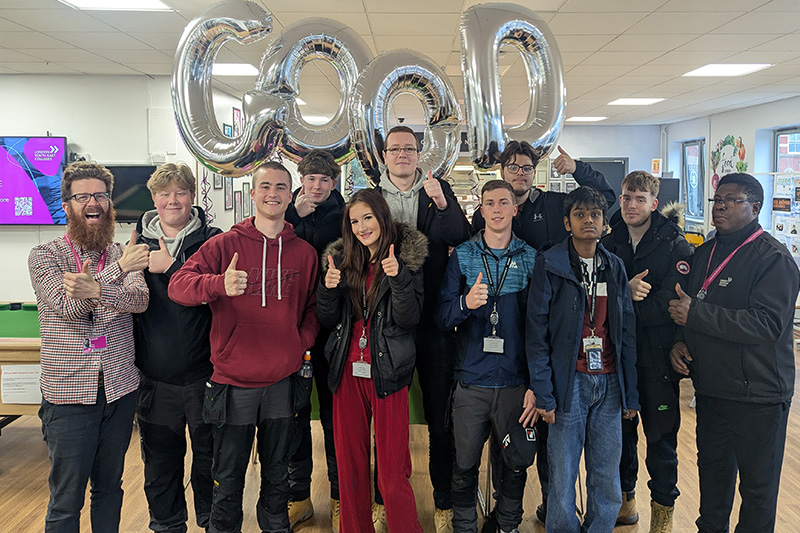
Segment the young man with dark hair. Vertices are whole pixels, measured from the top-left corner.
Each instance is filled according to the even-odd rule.
[[[537,256],[528,300],[526,330],[526,347],[533,366],[531,379],[539,415],[550,424],[548,439],[548,460],[550,479],[546,526],[548,532],[612,531],[622,502],[619,478],[622,417],[633,418],[639,409],[636,381],[635,325],[629,286],[623,262],[598,243],[606,223],[606,201],[602,195],[590,187],[579,187],[568,195],[564,205],[564,225],[572,236]],[[582,525],[575,514],[575,486],[581,455],[586,452],[587,513]]]
[[[678,298],[669,303],[670,316],[680,328],[670,354],[673,367],[679,374],[691,376],[696,393],[698,467],[700,483],[700,515],[696,522],[699,532],[728,531],[737,477],[742,500],[736,532],[773,532],[775,527],[775,516],[789,411],[795,383],[795,360],[793,348],[793,321],[800,280],[800,273],[787,248],[760,228],[758,217],[764,199],[761,184],[751,175],[738,173],[723,176],[713,196],[712,219],[717,231],[715,238],[707,241],[695,251],[694,264],[687,283],[675,285]]]
[[[532,427],[535,416],[535,400],[531,389],[524,340],[524,321],[528,287],[533,269],[536,251],[512,234],[511,225],[517,210],[512,187],[502,180],[492,180],[485,183],[481,193],[481,209],[486,220],[486,227],[468,241],[456,247],[451,255],[443,281],[436,317],[437,325],[446,330],[458,328],[459,347],[455,375],[457,383],[453,398],[453,421],[456,456],[452,485],[453,513],[453,530],[459,532],[477,532],[476,493],[481,453],[488,437],[500,443],[519,424]],[[501,453],[498,498],[495,514],[501,532],[517,532],[523,515],[522,502],[527,467],[533,462],[533,454],[522,465],[510,458],[510,451]]]
[[[651,508],[650,533],[668,533],[672,531],[672,516],[675,500],[679,494],[677,487],[678,462],[677,453],[677,437],[680,424],[679,391],[679,375],[672,370],[668,355],[677,329],[668,313],[669,300],[676,298],[675,283],[684,284],[690,271],[692,250],[679,226],[657,211],[660,181],[645,171],[634,171],[624,178],[621,185],[620,208],[621,219],[601,241],[608,250],[622,259],[628,276],[636,319],[638,389],[642,408],[641,416],[647,444],[646,464],[650,478]],[[632,524],[638,520],[634,494],[638,473],[638,418],[622,421],[622,457],[620,465],[620,479],[624,499],[616,520],[620,524]]]
[[[342,171],[329,151],[313,150],[298,163],[301,185],[294,193],[286,214],[286,220],[293,225],[295,234],[313,246],[319,257],[328,245],[341,237],[342,217],[345,201],[335,186]],[[339,498],[338,471],[334,445],[332,412],[333,398],[328,385],[329,364],[323,352],[331,330],[322,327],[310,352],[318,400],[320,420],[324,436],[324,445],[330,489],[331,509],[331,526],[334,533],[339,530]],[[296,420],[300,433],[297,448],[289,463],[289,483],[291,494],[289,505],[289,516],[292,526],[312,517],[314,512],[311,500],[311,478],[313,469],[312,446],[310,421],[311,409],[310,403],[298,413]]]
[[[442,179],[434,178],[430,171],[425,177],[417,165],[420,158],[419,143],[413,131],[404,125],[391,128],[386,137],[383,153],[386,169],[378,188],[388,203],[394,221],[408,224],[425,234],[429,241],[429,252],[423,267],[425,295],[422,316],[417,330],[416,363],[430,442],[429,470],[434,491],[436,533],[449,531],[452,513],[451,485],[453,456],[452,430],[446,422],[449,397],[453,381],[453,368],[456,350],[453,331],[441,331],[434,324],[434,314],[448,257],[449,248],[460,244],[470,238],[470,227],[448,183]],[[379,492],[376,491],[375,523],[378,533],[385,530],[384,512]]]
[[[516,235],[538,251],[543,251],[564,239],[567,235],[562,220],[562,210],[564,201],[567,195],[559,192],[543,191],[533,186],[535,168],[541,156],[527,141],[509,141],[499,158],[501,163],[501,178],[513,186],[518,212],[514,219],[512,230]],[[590,165],[570,157],[568,153],[558,146],[559,155],[552,163],[560,174],[571,174],[579,185],[593,187],[604,196],[609,206],[617,200],[612,187],[601,173],[592,169]],[[474,213],[472,225],[474,232],[484,227],[484,220],[479,210]]]
[[[204,420],[213,424],[214,454],[212,474],[214,487],[209,533],[239,532],[243,520],[242,499],[249,456],[256,428],[258,432],[257,448],[261,462],[261,489],[256,508],[259,527],[263,530],[286,533],[291,531],[288,515],[288,464],[295,412],[293,375],[300,369],[304,352],[313,345],[319,328],[316,313],[315,288],[319,259],[312,246],[298,237],[284,218],[291,196],[291,175],[279,162],[267,162],[253,172],[251,197],[257,207],[255,215],[233,226],[229,231],[211,238],[173,275],[168,289],[170,298],[183,305],[192,306],[208,303],[212,311],[211,356],[215,371],[205,387]]]
[[[136,244],[134,234],[127,246],[113,242],[115,213],[111,199],[113,176],[104,166],[77,161],[66,168],[62,182],[62,205],[67,217],[67,234],[31,249],[28,261],[32,285],[36,295],[41,331],[41,384],[42,400],[39,414],[51,464],[49,479],[50,495],[44,530],[48,532],[78,532],[87,484],[91,480],[91,522],[93,531],[118,531],[123,498],[122,479],[125,454],[129,446],[137,397],[139,378],[134,362],[133,314],[147,309],[149,292],[141,271],[148,265],[149,251],[146,245]]]
[[[211,508],[213,484],[211,473],[213,450],[211,425],[202,421],[202,409],[206,382],[212,375],[210,340],[211,312],[207,305],[187,307],[174,302],[168,297],[168,287],[171,277],[207,240],[222,231],[209,225],[201,208],[192,205],[196,189],[195,178],[188,166],[168,163],[158,167],[147,183],[155,208],[142,214],[137,224],[137,242],[147,245],[151,251],[149,265],[144,274],[150,293],[150,304],[145,312],[134,315],[137,366],[141,372],[137,413],[144,469],[144,487],[150,513],[150,528],[156,531],[185,531],[188,514],[184,492],[184,471],[187,425],[191,441],[191,479],[196,521],[200,528],[208,527]]]

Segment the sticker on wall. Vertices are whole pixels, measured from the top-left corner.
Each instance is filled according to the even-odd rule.
[[[716,147],[711,153],[711,163],[713,171],[712,182],[712,188],[716,190],[720,177],[730,173],[742,173],[747,171],[748,165],[745,161],[746,149],[741,137],[735,137],[732,135],[728,135],[717,143]]]

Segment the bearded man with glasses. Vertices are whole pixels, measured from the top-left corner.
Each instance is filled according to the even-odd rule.
[[[125,456],[131,438],[139,377],[134,361],[133,313],[141,313],[147,308],[149,292],[141,271],[148,266],[149,250],[146,244],[136,244],[135,233],[127,246],[113,242],[115,214],[110,198],[114,176],[102,165],[80,162],[67,166],[62,181],[62,205],[67,217],[66,235],[32,248],[29,257],[29,271],[36,296],[41,330],[41,379],[42,402],[39,414],[51,464],[49,480],[50,496],[44,528],[46,532],[78,532],[87,482],[91,479],[91,522],[93,531],[118,531],[123,497],[122,478]]]

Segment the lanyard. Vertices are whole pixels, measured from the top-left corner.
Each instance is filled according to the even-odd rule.
[[[710,275],[708,273],[716,246],[719,243],[715,241],[708,262],[706,272],[706,276],[701,289],[698,293],[697,298],[701,300],[705,298],[708,289],[711,284],[720,274],[724,268],[741,248],[747,244],[754,241],[759,235],[763,233],[763,228],[760,228],[752,234],[741,244],[726,257]]]
[[[77,251],[73,245],[70,239],[68,234],[66,234],[65,239],[67,243],[73,254],[76,265],[78,272],[82,272],[82,263],[79,256]],[[96,272],[98,275],[103,269],[105,264],[106,258],[106,250],[104,249],[101,255]]]
[[[369,315],[369,311],[367,301],[367,295],[366,278],[363,283],[362,300],[362,332],[358,342],[360,353],[360,361],[364,362],[364,351],[367,347],[368,343],[367,332],[366,328]]]
[[[595,333],[595,319],[597,290],[597,266],[598,258],[596,253],[593,259],[593,270],[591,276],[590,276],[585,262],[581,261],[583,276],[582,284],[587,294],[587,298],[590,302],[589,317],[589,324],[592,337]]]
[[[494,297],[493,309],[490,315],[490,323],[492,326],[492,336],[496,336],[496,327],[499,322],[499,314],[497,311],[497,299],[499,298],[501,290],[508,273],[512,261],[511,256],[507,256],[504,268],[496,287],[495,287],[490,268],[485,254],[481,255],[484,265],[487,279],[486,280],[489,287]]]

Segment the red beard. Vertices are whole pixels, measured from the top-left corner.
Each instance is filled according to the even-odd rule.
[[[109,203],[108,208],[102,212],[100,223],[89,225],[83,215],[83,210],[73,211],[70,206],[67,210],[67,231],[72,241],[83,249],[93,251],[102,251],[113,242],[114,228],[116,213],[112,204]]]

